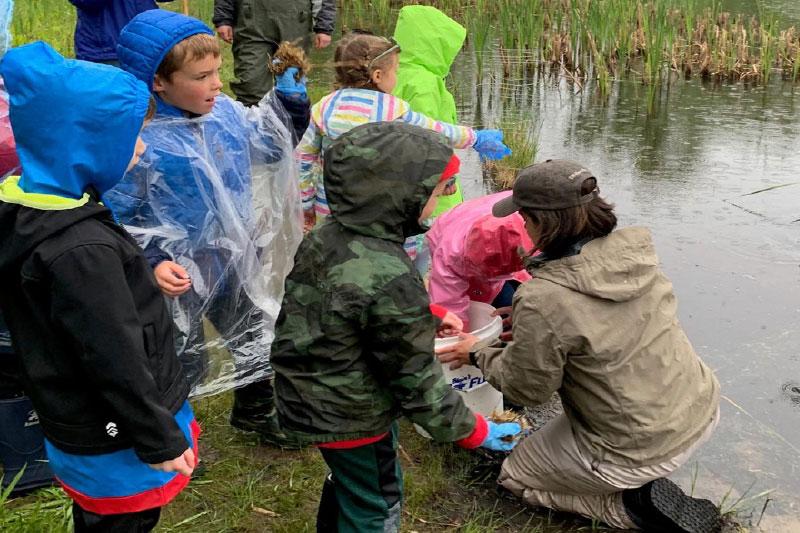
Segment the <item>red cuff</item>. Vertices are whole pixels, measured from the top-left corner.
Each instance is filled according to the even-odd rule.
[[[429,307],[432,314],[440,319],[444,319],[444,318],[448,312],[446,308],[440,305],[431,303]]]
[[[467,437],[456,442],[457,445],[466,449],[473,449],[478,447],[483,443],[487,436],[489,431],[488,423],[482,415],[475,413],[476,423],[472,434]]]

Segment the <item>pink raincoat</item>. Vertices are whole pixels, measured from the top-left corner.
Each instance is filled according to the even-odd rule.
[[[532,278],[523,268],[519,247],[523,248],[526,253],[531,251],[533,245],[524,227],[524,221],[519,213],[503,218],[494,218],[491,213],[493,204],[510,195],[512,191],[504,191],[468,201],[454,208],[437,219],[427,234],[432,260],[432,267],[428,288],[432,302],[448,309],[465,321],[465,330],[468,318],[467,313],[470,300],[491,303],[498,294],[507,280],[527,281]]]
[[[18,157],[15,150],[15,144],[8,114],[9,107],[6,94],[3,86],[2,79],[0,79],[0,180],[10,173],[18,173],[20,165]]]

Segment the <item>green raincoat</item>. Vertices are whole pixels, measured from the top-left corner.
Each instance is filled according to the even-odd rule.
[[[383,122],[362,125],[341,136],[325,153],[324,177],[331,216],[307,235],[296,254],[294,267],[286,282],[285,294],[271,351],[271,361],[276,373],[276,403],[282,427],[304,442],[319,443],[372,437],[389,431],[395,420],[403,415],[427,430],[436,441],[457,441],[472,435],[477,420],[446,381],[433,354],[436,320],[429,310],[429,300],[421,279],[402,247],[405,239],[422,231],[417,219],[452,154],[452,149],[439,134],[403,123]]]
[[[419,112],[437,120],[453,124],[457,123],[457,111],[453,95],[447,90],[444,79],[448,76],[452,63],[462,47],[466,36],[465,28],[434,7],[418,5],[405,6],[400,10],[394,36],[401,48],[400,63],[394,95],[407,101],[415,112]],[[459,182],[457,193],[440,197],[434,217],[461,203],[463,199]]]

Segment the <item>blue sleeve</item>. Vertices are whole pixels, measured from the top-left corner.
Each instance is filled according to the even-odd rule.
[[[141,166],[137,166],[126,174],[118,184],[104,195],[103,202],[111,211],[118,223],[124,226],[150,227],[156,224],[156,218],[149,200],[147,192],[147,173]],[[155,268],[161,261],[172,260],[171,255],[162,249],[160,245],[161,238],[153,237],[145,243],[139,242],[151,267]]]
[[[308,127],[310,120],[310,100],[306,97],[302,99],[285,95],[279,91],[274,91],[283,107],[284,111],[288,114],[291,124],[286,124],[294,134],[293,145],[296,146]]]

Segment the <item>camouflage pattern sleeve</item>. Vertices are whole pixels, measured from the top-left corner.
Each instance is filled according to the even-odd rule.
[[[444,380],[441,368],[433,356],[435,327],[435,319],[430,312],[427,296],[421,283],[409,283],[406,275],[387,284],[376,296],[369,310],[367,331],[372,355],[377,361],[375,367],[389,385],[392,394],[405,416],[428,431],[434,440],[448,442],[460,440],[471,435],[475,425],[474,415],[464,404],[460,397]]]

